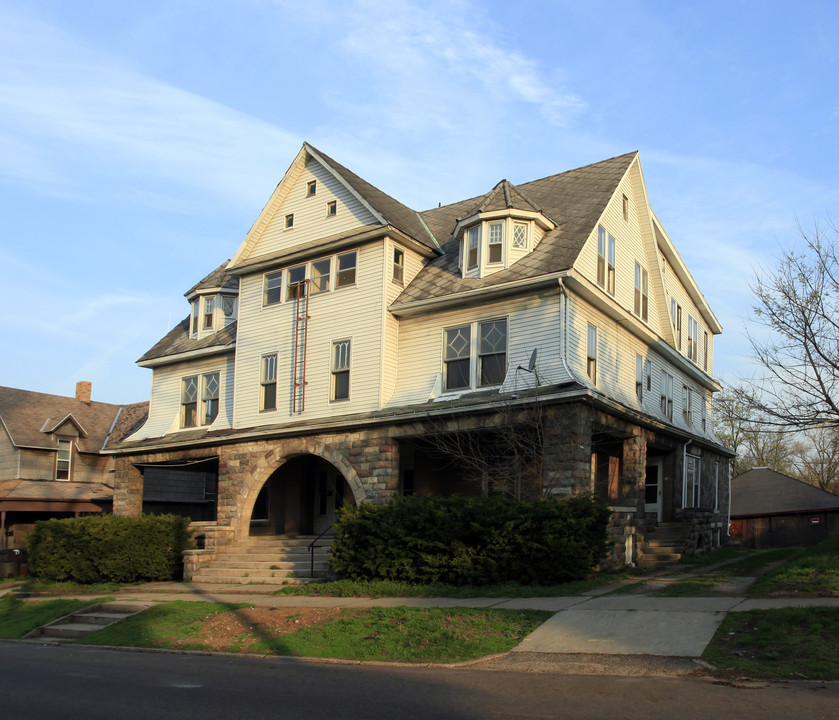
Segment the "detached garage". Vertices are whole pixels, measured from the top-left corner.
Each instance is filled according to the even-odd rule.
[[[813,545],[827,539],[839,537],[839,496],[767,468],[754,468],[734,478],[731,486],[730,541],[754,548],[785,547],[799,545]]]

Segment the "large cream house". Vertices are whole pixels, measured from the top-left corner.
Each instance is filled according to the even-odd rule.
[[[613,505],[611,564],[643,562],[664,546],[688,553],[719,544],[727,522],[729,453],[714,439],[712,410],[714,341],[720,325],[649,204],[637,152],[519,185],[503,180],[483,196],[420,212],[406,207],[306,143],[231,259],[186,292],[191,314],[138,361],[154,371],[148,422],[117,448],[114,506],[117,513],[173,511],[191,515],[206,544],[189,562],[193,574],[257,536],[313,536],[328,530],[341,503],[382,502],[402,493],[511,492],[511,487],[463,455],[478,452],[483,459],[518,454],[509,437],[533,437],[512,491],[518,498],[595,491]],[[496,473],[509,480],[508,466]]]

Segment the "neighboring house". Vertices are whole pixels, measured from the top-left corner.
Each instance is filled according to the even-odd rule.
[[[1,548],[21,547],[26,534],[34,527],[34,521],[56,517],[67,517],[110,510],[113,491],[113,456],[101,454],[111,442],[133,432],[145,419],[147,403],[122,406],[91,401],[91,383],[78,382],[75,397],[51,395],[0,386],[0,529],[2,533]]]
[[[816,544],[826,539],[839,537],[839,496],[765,467],[752,469],[732,479],[731,492],[731,541],[755,548],[781,547]]]
[[[637,152],[517,186],[503,180],[483,196],[419,212],[406,207],[306,143],[232,258],[186,293],[191,314],[137,362],[153,371],[150,411],[146,425],[110,452],[116,452],[115,513],[177,511],[193,517],[206,537],[206,558],[219,556],[250,535],[315,535],[329,529],[342,502],[383,502],[400,494],[508,492],[520,498],[596,491],[613,505],[611,565],[631,563],[641,556],[659,524],[678,524],[687,553],[719,544],[727,526],[729,452],[714,438],[712,416],[714,338],[722,328],[649,204]],[[535,441],[513,488],[498,481],[503,471],[478,473],[451,449],[466,437],[466,453],[516,455],[505,443],[515,434]]]

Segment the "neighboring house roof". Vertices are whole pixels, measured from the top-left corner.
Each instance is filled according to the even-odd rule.
[[[817,512],[832,510],[839,511],[839,496],[768,468],[754,468],[732,479],[731,494],[731,517],[748,517],[798,513]]]
[[[190,338],[190,320],[189,315],[142,356],[136,362],[142,364],[142,363],[171,356],[177,356],[182,359],[183,354],[218,349],[231,348],[235,345],[237,326],[235,321],[215,333],[199,339]]]
[[[510,185],[502,182],[485,196],[422,212],[422,217],[443,246],[444,255],[429,262],[395,301],[396,305],[542,276],[571,268],[596,225],[619,183],[637,156],[637,151],[587,166],[516,186],[513,193]],[[458,239],[451,234],[459,219],[482,209],[485,202],[488,209],[495,209],[506,193],[504,208],[508,200],[515,208],[532,211],[535,207],[558,226],[547,233],[535,249],[510,267],[483,278],[463,278],[460,271]]]
[[[102,449],[123,407],[119,405],[96,402],[84,402],[74,397],[59,396],[0,386],[0,421],[7,431],[14,446],[55,450],[52,433],[60,430],[65,423],[70,422],[81,432],[76,444],[80,452],[97,453]],[[145,408],[147,413],[148,403],[140,403],[133,407],[135,414]]]

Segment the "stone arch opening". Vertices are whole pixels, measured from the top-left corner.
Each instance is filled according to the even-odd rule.
[[[239,529],[238,537],[257,536],[285,536],[318,535],[328,530],[335,521],[339,508],[346,504],[356,504],[364,497],[359,498],[360,485],[352,468],[341,461],[333,462],[316,453],[301,453],[289,456],[262,481],[254,484],[250,491]]]

